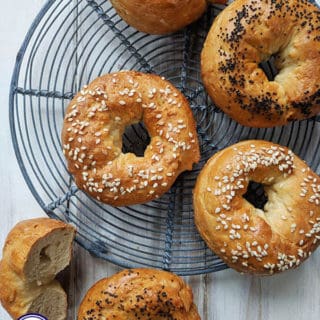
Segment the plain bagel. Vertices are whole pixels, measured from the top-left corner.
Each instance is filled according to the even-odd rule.
[[[120,272],[108,278],[103,279],[97,282],[87,293],[80,305],[78,316],[78,320],[101,320],[105,319],[130,320],[138,319],[143,320],[160,320],[164,319],[187,320],[200,320],[195,304],[193,302],[193,296],[191,288],[185,284],[183,280],[175,274],[164,271],[152,269],[133,269]]]
[[[320,19],[320,12],[318,8],[306,0],[265,0],[261,1],[251,0],[237,0],[223,10],[215,20],[205,42],[201,59],[202,77],[206,88],[214,103],[240,124],[253,127],[271,127],[286,124],[290,121],[304,119],[314,116],[320,111],[320,31],[319,27]],[[273,81],[269,81],[263,70],[259,67],[259,63],[267,60],[274,55],[275,66],[279,72]]]
[[[191,170],[193,164],[199,161],[200,154],[195,122],[188,101],[173,85],[159,76],[131,71],[124,71],[99,77],[81,90],[70,103],[66,113],[62,135],[63,149],[68,162],[69,171],[73,174],[76,184],[83,190],[102,202],[116,206],[130,205],[150,201],[164,194],[172,185],[180,173],[186,170]],[[144,157],[137,157],[134,153],[122,153],[122,136],[126,127],[142,120],[150,136],[151,140],[144,153]]]
[[[75,231],[74,227],[63,222],[47,218],[37,218],[19,222],[9,233],[5,242],[2,259],[0,262],[0,302],[13,319],[17,319],[23,315],[30,313],[34,313],[41,314],[49,320],[63,320],[67,319],[67,295],[59,282],[54,279],[58,273],[64,269],[69,265],[72,254],[72,243],[75,235]]]
[[[209,1],[205,0],[153,0],[149,1],[141,0],[110,0],[119,15],[130,25],[140,31],[151,34],[165,34],[174,32],[197,20],[204,12],[207,6],[207,2],[214,3],[225,3],[224,0]]]
[[[207,163],[201,172],[197,180],[194,195],[195,222],[201,235],[211,249],[218,255],[231,267],[241,272],[245,272],[261,274],[272,274],[296,267],[309,257],[320,243],[320,178],[303,161],[286,148],[270,142],[257,140],[251,140],[238,143],[223,150],[214,155]],[[263,209],[259,209],[255,207],[243,197],[251,180],[263,184],[268,200]]]

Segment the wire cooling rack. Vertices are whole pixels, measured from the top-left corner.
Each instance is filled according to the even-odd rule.
[[[86,1],[55,0],[47,2],[33,23],[18,54],[10,91],[10,121],[13,144],[20,167],[31,192],[48,215],[74,224],[78,228],[77,242],[95,255],[124,267],[153,267],[166,269],[184,275],[205,273],[225,269],[226,265],[208,249],[196,230],[193,220],[192,191],[197,175],[207,160],[220,149],[244,139],[265,139],[289,146],[307,162],[315,171],[319,172],[320,156],[320,127],[316,118],[272,129],[259,129],[243,127],[230,119],[211,103],[204,90],[200,77],[200,52],[207,32],[214,18],[224,7],[212,5],[200,21],[175,34],[166,36],[153,36],[140,33],[125,24],[114,11],[108,0]],[[78,189],[68,173],[62,152],[60,138],[65,108],[79,88],[99,75],[123,69],[133,69],[164,76],[182,91],[189,100],[197,122],[202,158],[193,171],[182,173],[170,191],[159,199],[142,205],[115,208],[99,203]],[[142,151],[148,140],[148,135],[140,124],[129,128],[124,136],[124,151],[139,149]],[[273,68],[267,63],[262,66],[266,73],[272,74]],[[261,192],[253,186],[252,193],[261,196]]]

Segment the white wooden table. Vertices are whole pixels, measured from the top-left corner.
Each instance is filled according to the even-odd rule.
[[[196,303],[203,320],[256,320],[260,319],[267,320],[316,320],[320,319],[320,250],[297,270],[274,276],[262,278],[241,275],[231,270],[223,271],[209,275],[189,277],[186,279],[193,289]],[[46,0],[39,0],[25,1],[21,0],[9,1],[1,0],[2,15],[0,21],[0,102],[2,113],[0,128],[0,168],[1,172],[0,187],[0,206],[1,210],[0,227],[0,246],[2,247],[7,234],[14,224],[21,220],[44,215],[43,211],[36,202],[25,184],[17,164],[11,141],[8,118],[8,99],[9,85],[17,52],[28,29],[31,22]],[[67,288],[69,297],[69,319],[76,319],[78,305],[88,288],[97,280],[115,273],[121,268],[93,257],[83,249],[76,246],[72,264],[66,275],[65,287]],[[0,306],[0,320],[9,320],[8,314]]]

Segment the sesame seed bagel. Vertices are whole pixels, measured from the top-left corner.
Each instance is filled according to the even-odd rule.
[[[179,30],[198,19],[204,12],[207,6],[207,2],[216,3],[225,3],[225,0],[208,1],[206,0],[153,0],[149,1],[141,0],[110,0],[117,12],[127,23],[140,31],[151,34],[168,34]]]
[[[251,140],[238,143],[223,150],[214,155],[207,163],[201,172],[197,180],[194,192],[194,200],[195,220],[198,230],[208,246],[230,266],[238,271],[265,275],[279,272],[299,266],[316,248],[320,242],[320,178],[303,161],[286,148],[270,142],[257,140]],[[250,181],[263,184],[268,200],[262,209],[256,208],[244,198]]]
[[[68,169],[73,176],[78,187],[102,202],[116,206],[130,205],[147,202],[159,197],[169,189],[181,172],[192,169],[192,165],[199,161],[200,155],[195,123],[189,104],[184,96],[171,84],[159,76],[131,71],[125,71],[106,75],[98,78],[82,89],[74,98],[69,105],[66,112],[62,134],[63,150],[68,163]],[[126,127],[143,120],[143,122],[150,136],[151,140],[144,153],[144,157],[139,157],[132,153],[122,153],[122,136]]]
[[[133,269],[131,270],[125,270],[110,277],[98,281],[87,293],[80,306],[78,314],[78,320],[89,320],[93,319],[98,320],[109,319],[122,320],[132,320],[136,319],[145,320],[160,320],[164,319],[187,320],[200,320],[196,307],[193,302],[193,297],[192,290],[184,282],[181,278],[174,274],[164,271],[149,269]]]
[[[320,110],[320,27],[320,12],[318,8],[306,0],[237,0],[225,9],[215,20],[205,42],[201,58],[202,78],[209,95],[215,104],[240,124],[252,127],[270,127],[287,124],[289,121],[305,119],[316,115]],[[265,73],[259,66],[261,62],[269,60],[270,56],[274,56],[275,66],[278,72],[273,81],[269,81]]]

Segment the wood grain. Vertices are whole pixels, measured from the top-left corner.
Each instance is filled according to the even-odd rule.
[[[318,320],[320,316],[320,252],[318,251],[300,269],[271,277],[260,278],[242,275],[230,270],[208,275],[186,277],[187,282],[193,287],[195,300],[198,306],[202,320]],[[1,1],[3,15],[0,20],[0,43],[2,44],[0,52],[0,102],[4,115],[0,120],[0,170],[1,174],[0,185],[1,220],[0,225],[0,244],[2,247],[5,237],[12,226],[20,220],[45,215],[33,198],[22,177],[15,158],[11,142],[7,111],[8,101],[8,91],[16,54],[33,18],[46,0],[39,0],[27,1],[17,0],[15,1]],[[86,291],[97,280],[117,272],[120,268],[92,256],[76,244],[74,251],[74,258],[71,265],[63,277],[69,296],[69,320],[75,320],[78,306]],[[9,320],[7,313],[0,306],[0,320]]]

